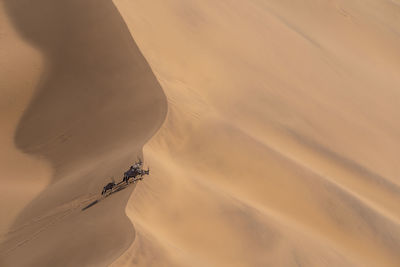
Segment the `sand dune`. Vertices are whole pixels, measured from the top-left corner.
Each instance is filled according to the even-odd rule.
[[[3,0],[0,16],[1,62],[0,100],[1,146],[1,213],[10,215],[1,221],[0,265],[9,266],[364,266],[400,266],[400,168],[398,163],[400,143],[399,108],[400,30],[398,1],[323,1],[317,0],[293,1],[175,0],[53,1]],[[151,175],[135,188],[130,187],[95,205],[99,192],[111,176],[118,177],[137,155],[141,155],[143,146],[143,157],[151,169]]]
[[[111,262],[127,248],[134,239],[135,230],[123,211],[133,186],[82,212],[84,207],[98,197],[103,185],[113,176],[118,180],[124,171],[141,153],[142,146],[158,129],[165,117],[166,103],[162,89],[132,38],[124,22],[111,1],[12,1],[2,2],[7,13],[9,32],[13,27],[18,42],[24,41],[25,56],[9,58],[16,66],[9,71],[13,74],[2,93],[15,99],[16,107],[9,103],[3,117],[9,129],[4,139],[9,145],[16,157],[9,169],[14,170],[20,164],[31,164],[21,169],[1,178],[3,190],[10,190],[6,209],[20,212],[8,230],[2,233],[2,243],[0,247],[0,266],[72,266],[105,265]],[[14,200],[30,190],[34,192],[22,198],[25,208],[21,203],[13,204]],[[41,188],[28,189],[35,181],[38,177],[43,180]],[[27,77],[26,84],[15,82],[20,77]],[[8,62],[4,62],[4,68],[9,69]],[[17,69],[29,63],[29,67]],[[15,110],[12,114],[8,108]]]
[[[39,79],[43,63],[39,53],[24,43],[19,37],[13,28],[4,11],[3,2],[1,2],[0,17],[0,38],[2,46],[0,57],[2,60],[0,71],[0,88],[2,88],[0,99],[0,119],[1,123],[0,140],[1,151],[0,152],[1,171],[0,204],[1,214],[8,214],[0,219],[0,232],[4,233],[15,218],[20,210],[43,188],[50,178],[51,170],[46,162],[37,158],[30,157],[17,149],[14,144],[13,140],[15,129],[26,105],[27,105],[34,91],[34,88]],[[25,176],[26,173],[30,173],[30,177]],[[21,75],[25,79],[20,79]],[[21,188],[21,184],[26,185]],[[8,204],[13,202],[13,206]]]
[[[400,188],[398,160],[399,156],[399,128],[397,123],[400,79],[396,73],[400,69],[398,5],[393,1],[304,1],[296,3],[292,1],[136,1],[114,0],[168,97],[169,111],[166,121],[158,134],[145,146],[144,155],[153,168],[153,176],[134,191],[126,211],[141,236],[113,266],[392,266],[399,266],[400,234]]]

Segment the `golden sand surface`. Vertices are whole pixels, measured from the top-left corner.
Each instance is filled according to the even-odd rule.
[[[400,75],[400,4],[398,0],[308,0],[300,1],[278,0],[219,1],[203,0],[1,0],[0,9],[0,213],[0,266],[366,266],[400,266],[400,124]],[[98,202],[100,191],[114,176],[116,181],[137,156],[142,156],[152,173],[141,182]]]
[[[396,1],[256,1],[250,1],[114,0],[138,45],[151,66],[167,95],[169,107],[167,118],[159,133],[145,146],[144,156],[152,170],[152,176],[137,188],[131,197],[126,210],[136,229],[136,241],[112,266],[400,266],[400,164],[400,127],[398,123],[400,116],[400,45],[400,7]]]
[[[1,2],[1,41],[1,127],[0,144],[5,145],[0,154],[2,160],[0,182],[1,191],[0,266],[101,266],[110,264],[129,247],[135,237],[135,231],[125,212],[125,207],[134,186],[121,191],[104,201],[96,202],[100,197],[103,186],[113,178],[118,182],[126,168],[142,154],[142,147],[157,130],[165,119],[167,103],[164,93],[149,66],[136,45],[126,25],[112,2],[107,0],[72,0],[64,1],[42,0],[6,0]]]

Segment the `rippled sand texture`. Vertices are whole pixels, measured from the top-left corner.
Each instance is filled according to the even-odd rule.
[[[103,266],[109,264],[126,250],[135,238],[135,231],[125,212],[126,203],[134,187],[130,187],[87,209],[81,210],[99,197],[102,187],[114,177],[117,182],[123,172],[142,152],[142,147],[159,128],[166,115],[166,98],[152,71],[136,45],[125,23],[113,3],[108,0],[2,0],[1,5],[1,70],[4,75],[1,79],[1,162],[1,225],[0,266]]]
[[[114,0],[142,52],[152,67],[168,98],[169,109],[166,121],[158,134],[145,146],[144,155],[151,168],[152,175],[137,187],[130,199],[126,211],[136,230],[136,238],[131,247],[112,266],[400,266],[400,167],[399,163],[400,145],[400,75],[400,8],[398,1],[356,0],[319,1],[315,0],[296,1],[280,0],[265,1],[203,0]]]

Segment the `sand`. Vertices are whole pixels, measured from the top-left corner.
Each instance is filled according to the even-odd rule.
[[[161,125],[166,115],[166,98],[152,71],[136,45],[115,6],[109,1],[2,1],[2,14],[7,14],[5,32],[17,41],[20,47],[12,48],[13,40],[5,36],[13,55],[4,52],[8,62],[3,62],[6,73],[4,95],[14,102],[6,102],[2,111],[2,119],[8,130],[2,137],[13,157],[9,158],[7,150],[1,155],[11,162],[2,168],[1,185],[7,194],[1,206],[3,214],[0,253],[0,266],[70,266],[107,265],[127,249],[134,239],[135,231],[125,213],[125,206],[134,185],[87,209],[83,209],[98,198],[103,187],[113,177],[118,182],[128,165],[142,155],[142,147]],[[9,218],[7,210],[13,211]]]
[[[3,0],[1,19],[2,60],[1,98],[1,144],[7,148],[0,155],[5,162],[0,171],[13,179],[1,178],[2,191],[1,212],[10,216],[1,220],[0,265],[11,266],[364,266],[400,266],[400,168],[398,164],[400,143],[399,108],[400,30],[398,1],[291,1],[177,0],[51,1]],[[137,155],[142,155],[152,174],[134,187],[130,187],[82,211],[97,198],[102,187],[113,176],[118,178]]]
[[[159,133],[145,146],[144,155],[154,174],[133,192],[126,211],[135,226],[137,239],[113,266],[399,266],[400,234],[399,139],[400,129],[398,125],[400,96],[398,71],[400,67],[398,6],[395,1],[284,1],[142,1],[114,0],[117,6],[166,93],[169,106],[168,116]]]

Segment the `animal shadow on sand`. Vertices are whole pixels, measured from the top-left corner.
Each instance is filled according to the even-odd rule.
[[[141,147],[160,127],[165,117],[167,108],[166,98],[157,80],[133,39],[124,21],[111,0],[2,0],[7,12],[15,28],[24,39],[41,52],[44,58],[45,68],[32,100],[26,109],[17,127],[14,139],[16,145],[20,150],[33,156],[46,159],[52,165],[53,173],[49,186],[24,208],[12,225],[11,229],[17,228],[36,216],[55,209],[63,203],[68,203],[74,196],[87,194],[97,185],[101,185],[107,178],[116,173],[108,173],[111,165],[118,171],[130,163],[129,157],[97,165],[88,175],[67,181],[61,191],[56,185],[71,175],[75,166],[99,157],[109,155],[116,147],[116,142],[122,146],[135,141],[130,156],[141,153]],[[56,225],[44,231],[36,238],[20,246],[11,253],[1,256],[0,266],[26,265],[54,266],[54,262],[63,263],[72,266],[92,265],[100,261],[107,265],[115,259],[110,254],[110,248],[121,253],[134,240],[135,232],[131,223],[125,214],[125,205],[129,198],[129,191],[122,194],[101,206],[104,211],[96,215],[90,210],[84,213],[73,214],[78,218],[69,218],[69,224],[63,224],[63,231],[57,231]],[[0,244],[0,250],[20,243],[19,239],[8,239]],[[91,247],[91,253],[81,254],[87,247]],[[108,237],[109,229],[113,229],[113,238]],[[37,257],[28,255],[46,255],[46,257]],[[54,238],[65,241],[56,243]],[[93,202],[85,210],[99,202]],[[107,244],[102,247],[96,244]],[[97,230],[93,231],[94,224]]]

